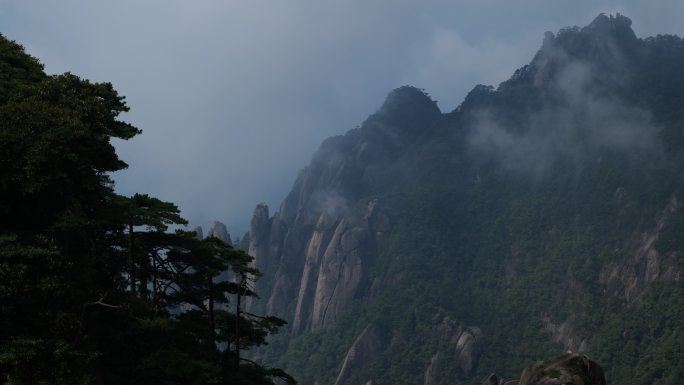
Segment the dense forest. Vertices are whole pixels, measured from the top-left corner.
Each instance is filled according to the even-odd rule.
[[[286,331],[275,336],[258,357],[284,368],[303,384],[371,384],[479,385],[493,371],[503,378],[515,378],[529,362],[546,360],[568,350],[587,354],[603,366],[609,383],[677,385],[684,376],[684,281],[680,278],[684,260],[684,209],[684,42],[677,36],[636,37],[628,17],[600,15],[588,25],[547,32],[536,55],[497,87],[478,84],[454,110],[444,113],[424,90],[407,86],[392,91],[381,106],[358,127],[325,141],[295,182],[291,191],[274,213],[262,204],[256,208],[245,246],[256,259],[256,266],[265,274],[256,285],[265,299],[253,307],[288,320]]]
[[[26,54],[22,46],[0,35],[0,382],[11,384],[273,384],[276,378],[294,384],[294,380],[282,370],[261,366],[247,359],[241,352],[260,345],[285,323],[280,319],[241,311],[240,301],[254,296],[253,281],[260,273],[250,265],[253,258],[214,237],[199,239],[194,232],[178,230],[186,224],[176,205],[140,193],[129,197],[116,194],[110,174],[129,166],[118,157],[111,139],[131,139],[142,131],[117,118],[129,108],[109,83],[92,83],[69,73],[47,76],[38,60]]]

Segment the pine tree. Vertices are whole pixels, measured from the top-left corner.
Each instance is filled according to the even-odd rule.
[[[239,351],[261,344],[285,322],[273,317],[259,317],[241,311],[232,301],[255,295],[247,283],[260,274],[251,265],[251,257],[214,238],[198,240],[193,233],[175,229],[186,224],[176,205],[140,193],[127,198],[116,194],[109,174],[127,167],[111,145],[111,138],[130,139],[141,131],[117,118],[129,108],[109,83],[92,83],[71,74],[46,76],[37,60],[25,54],[21,46],[0,37],[0,239],[0,381],[18,384],[177,384],[273,383],[273,377],[294,381],[281,370],[265,368],[240,357]],[[226,274],[240,281],[225,279]]]

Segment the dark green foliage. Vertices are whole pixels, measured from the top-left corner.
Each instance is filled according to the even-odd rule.
[[[346,220],[359,224],[368,201],[377,198],[392,222],[367,273],[372,291],[360,293],[340,321],[323,331],[308,332],[291,339],[278,335],[262,355],[294,373],[305,384],[334,384],[347,351],[365,328],[373,324],[390,335],[372,363],[358,367],[344,383],[405,384],[423,383],[426,369],[437,352],[432,374],[437,384],[478,384],[494,370],[502,379],[517,376],[530,362],[543,360],[565,351],[562,339],[552,332],[565,323],[576,341],[586,341],[589,355],[604,367],[608,383],[667,384],[681,382],[684,307],[680,274],[684,266],[684,217],[681,204],[684,187],[684,43],[672,35],[637,40],[625,19],[602,16],[588,28],[569,28],[548,39],[533,61],[496,88],[478,85],[453,112],[435,117],[421,98],[412,99],[398,111],[385,108],[347,135],[326,141],[308,169],[309,195],[324,192],[328,184],[343,192],[351,207]],[[480,359],[472,373],[464,373],[458,366],[454,344],[437,330],[445,319],[462,328],[476,326],[482,330]],[[341,160],[358,172],[337,181],[325,162]],[[354,146],[379,149],[359,161]],[[633,132],[640,139],[623,146],[631,131],[623,127],[639,122]],[[646,251],[657,254],[659,271],[649,264]],[[294,207],[295,193],[284,202]],[[478,142],[481,132],[495,133]],[[500,147],[486,147],[501,139]]]
[[[641,384],[673,385],[680,383],[684,373],[684,369],[676,360],[680,359],[684,353],[684,338],[681,333],[684,328],[684,285],[680,282],[655,283],[635,305],[621,310],[619,314],[611,319],[600,328],[597,334],[593,351],[595,358],[605,363],[607,377],[617,381]]]
[[[0,247],[0,382],[16,384],[272,384],[276,377],[294,384],[294,380],[281,370],[263,367],[241,358],[235,352],[241,350],[265,344],[266,338],[285,324],[281,319],[242,313],[232,300],[256,295],[249,287],[260,273],[251,266],[252,257],[214,238],[198,240],[194,233],[168,230],[186,224],[176,205],[140,193],[128,198],[115,194],[109,173],[128,167],[118,158],[110,139],[130,139],[141,131],[117,117],[129,108],[109,83],[92,83],[70,74],[45,76],[40,65],[16,44],[0,37]]]
[[[12,95],[25,86],[38,82],[46,76],[43,71],[43,66],[34,58],[25,53],[23,47],[15,42],[7,39],[4,36],[0,36],[0,104],[4,104]]]

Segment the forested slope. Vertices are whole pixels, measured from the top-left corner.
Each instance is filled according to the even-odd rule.
[[[297,376],[303,384],[479,384],[492,370],[510,378],[531,361],[546,359],[566,350],[586,352],[604,366],[609,383],[677,384],[683,373],[684,287],[682,282],[684,163],[684,42],[677,36],[636,37],[627,17],[599,15],[591,24],[548,33],[533,60],[497,87],[477,85],[454,111],[442,113],[424,91],[408,86],[391,91],[383,105],[358,128],[325,141],[295,182],[292,190],[272,217],[264,204],[257,207],[245,245],[264,274],[258,286],[267,302],[250,305],[287,319],[289,333],[277,336],[258,358],[274,360]]]

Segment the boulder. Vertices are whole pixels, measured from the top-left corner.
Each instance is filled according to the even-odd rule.
[[[456,353],[457,361],[463,373],[469,376],[474,370],[480,357],[480,350],[479,341],[482,337],[482,333],[480,329],[476,327],[472,327],[463,332],[458,339],[456,346]]]
[[[495,373],[493,373],[489,375],[483,384],[484,385],[499,385],[499,380]]]
[[[604,372],[600,365],[585,355],[566,353],[554,359],[544,362],[531,364],[524,370],[519,381],[519,385],[606,385]]]

